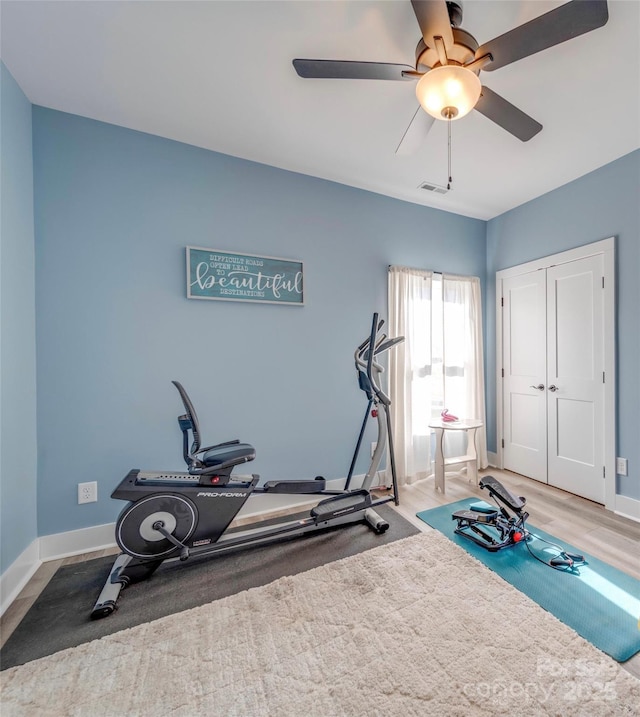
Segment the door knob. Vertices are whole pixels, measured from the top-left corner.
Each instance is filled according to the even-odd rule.
[[[532,385],[529,387],[536,389],[540,391],[543,391],[545,387],[542,383],[541,383],[536,386]]]
[[[555,392],[558,390],[559,390],[558,387],[552,384],[548,388],[550,391]]]

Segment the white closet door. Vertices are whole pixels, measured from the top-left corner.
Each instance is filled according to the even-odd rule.
[[[605,481],[603,476],[604,456],[604,357],[603,330],[604,324],[603,255],[596,255],[547,269],[547,373],[548,453],[548,482],[554,486],[604,504]]]
[[[547,464],[546,343],[546,304],[545,271],[541,270],[512,277],[503,281],[503,417],[503,462],[504,468],[543,482],[547,482]]]

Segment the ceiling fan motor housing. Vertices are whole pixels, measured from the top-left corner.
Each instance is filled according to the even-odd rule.
[[[474,60],[476,51],[479,46],[478,43],[472,35],[461,28],[452,27],[454,46],[447,48],[447,58],[450,64],[464,65]],[[415,54],[417,71],[425,72],[440,65],[438,54],[435,48],[427,47],[422,37],[417,44]]]

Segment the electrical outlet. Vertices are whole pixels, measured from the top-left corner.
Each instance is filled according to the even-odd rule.
[[[616,457],[616,474],[623,476],[627,476],[628,472],[628,462],[626,458]]]
[[[371,445],[371,457],[373,458],[377,445],[377,442],[372,442]]]
[[[97,492],[97,481],[78,483],[78,504],[82,504],[94,502],[98,501]]]

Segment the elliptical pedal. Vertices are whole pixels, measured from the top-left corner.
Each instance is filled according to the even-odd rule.
[[[372,500],[369,491],[362,489],[353,491],[350,494],[333,496],[322,501],[311,510],[311,516],[318,522],[328,520],[348,514],[367,509],[372,505]]]

